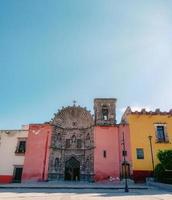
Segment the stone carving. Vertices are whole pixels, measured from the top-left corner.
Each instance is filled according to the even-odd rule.
[[[94,144],[93,131],[94,121],[92,115],[86,109],[79,106],[74,105],[74,106],[63,108],[55,115],[54,119],[50,122],[53,127],[52,140],[51,139],[48,177],[49,180],[92,180],[94,173],[93,169],[94,151]],[[76,164],[73,163],[80,163]]]

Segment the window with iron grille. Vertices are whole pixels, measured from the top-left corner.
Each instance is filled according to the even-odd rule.
[[[165,126],[161,125],[157,125],[156,127],[157,137],[157,142],[166,142],[167,140],[165,132]]]
[[[137,148],[136,151],[137,159],[144,159],[144,152],[143,148]]]
[[[23,140],[19,139],[15,153],[25,153],[26,149],[26,141],[24,138]]]

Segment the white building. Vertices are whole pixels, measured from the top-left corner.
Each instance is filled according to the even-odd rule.
[[[28,126],[23,126],[22,129],[18,130],[0,130],[0,183],[8,183],[13,181],[16,182],[20,181],[22,174],[22,167],[24,163],[24,159],[26,146],[26,143],[28,135]]]

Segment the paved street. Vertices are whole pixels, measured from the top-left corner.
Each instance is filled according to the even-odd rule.
[[[172,192],[150,188],[148,189],[140,189],[138,190],[134,189],[129,191],[131,192],[127,193],[124,193],[123,190],[117,190],[99,189],[95,190],[91,189],[38,189],[0,189],[0,200],[53,200],[108,200],[106,199],[113,200],[111,199],[118,200],[172,200]]]

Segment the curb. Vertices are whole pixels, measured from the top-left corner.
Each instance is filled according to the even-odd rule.
[[[110,190],[114,189],[115,190],[120,190],[125,188],[123,187],[76,187],[68,186],[70,187],[63,186],[59,187],[61,186],[53,186],[49,187],[45,186],[40,187],[38,186],[0,186],[0,189],[94,189],[92,190],[96,189],[100,190],[101,189],[105,189]],[[146,190],[149,188],[147,187],[129,187],[129,189],[134,190],[132,189],[142,190]]]

